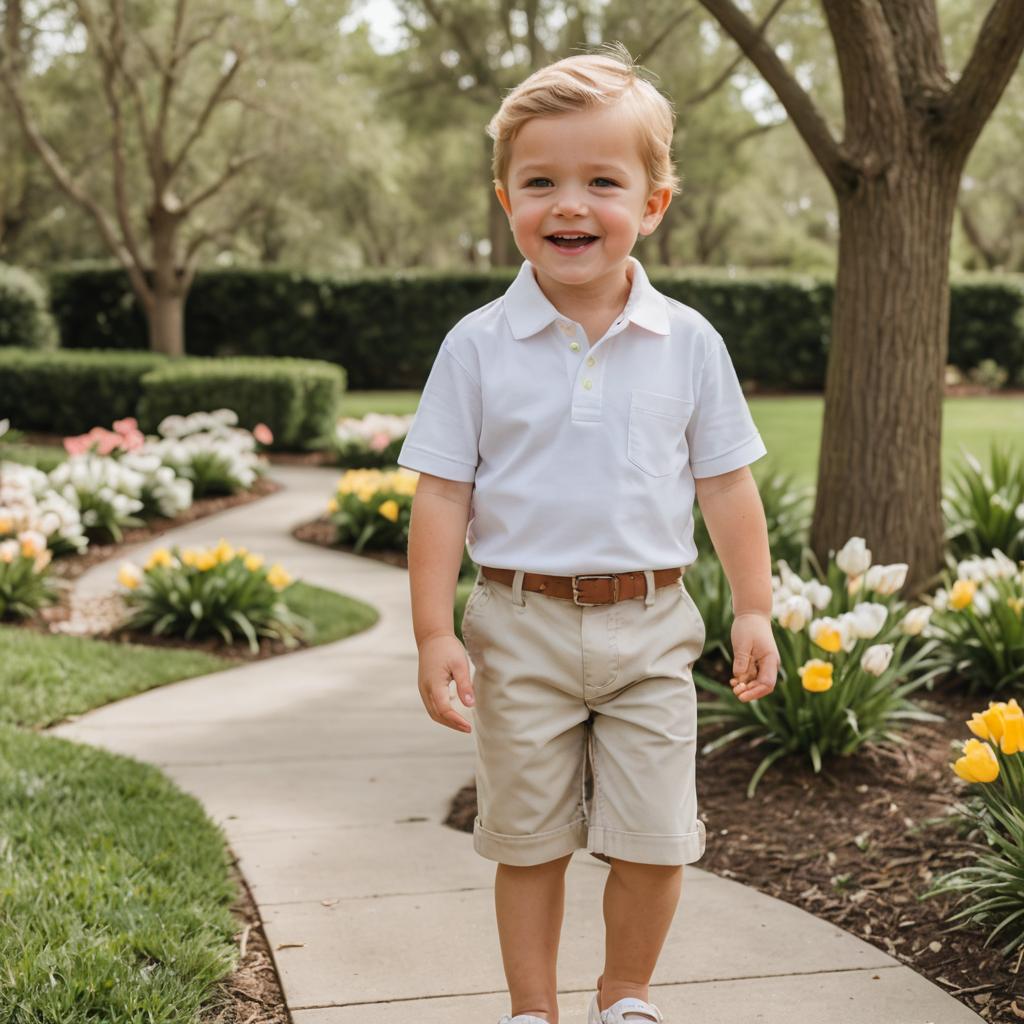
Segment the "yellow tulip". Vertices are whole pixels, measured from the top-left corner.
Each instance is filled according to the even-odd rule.
[[[2,535],[14,532],[14,526],[12,518],[5,516],[0,518],[0,535]]]
[[[328,500],[327,507],[327,511],[332,514],[336,512],[339,507],[338,503],[336,499],[332,497]]]
[[[964,746],[964,753],[954,764],[954,769],[957,775],[969,783],[986,783],[994,781],[999,775],[999,763],[993,750],[988,744],[976,739],[969,739]]]
[[[141,580],[141,573],[137,566],[128,562],[124,562],[120,567],[117,575],[117,579],[120,584],[130,590],[135,589],[139,584]]]
[[[278,564],[274,564],[268,572],[267,576],[267,580],[274,589],[280,590],[289,585],[291,581],[291,576]]]
[[[812,623],[812,628],[811,632],[812,640],[816,645],[832,653],[836,653],[841,649],[842,643],[841,633],[839,629],[825,625],[819,625],[816,629]]]
[[[37,574],[41,573],[52,561],[53,553],[51,549],[45,547],[35,558],[33,564],[33,571]]]
[[[218,563],[218,558],[214,551],[207,550],[198,554],[195,565],[200,571],[204,572],[215,567]]]
[[[212,552],[218,563],[222,563],[230,561],[235,557],[235,552],[233,547],[222,538]]]
[[[1005,713],[1003,724],[1003,733],[1000,740],[1000,748],[1003,753],[1009,755],[1018,753],[1024,750],[1024,712],[1013,715]]]
[[[250,554],[245,557],[244,562],[245,568],[252,572],[256,571],[264,564],[264,557],[256,554]]]
[[[378,509],[379,514],[391,521],[396,522],[399,516],[399,505],[393,498],[382,503]]]
[[[954,584],[949,594],[948,603],[949,607],[955,610],[961,610],[971,603],[977,587],[976,582],[972,580],[957,580]]]
[[[1018,617],[1024,616],[1024,598],[1020,597],[1011,597],[1007,599],[1007,604]]]
[[[173,557],[168,549],[164,548],[159,548],[152,552],[143,567],[148,570],[156,566],[169,566],[173,564]]]
[[[182,564],[191,567],[196,565],[200,553],[195,548],[185,548],[181,554],[181,560]]]
[[[972,718],[965,723],[973,734],[983,740],[988,740],[992,738],[989,728],[985,719],[981,713],[976,712],[972,714]]]
[[[825,692],[833,686],[833,665],[819,659],[809,659],[798,671],[804,688],[812,692]]]

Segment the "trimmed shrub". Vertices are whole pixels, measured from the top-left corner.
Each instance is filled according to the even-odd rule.
[[[97,424],[134,415],[142,392],[141,381],[145,374],[167,359],[162,355],[138,352],[112,352],[104,350],[73,352],[58,351],[46,352],[10,348],[0,350],[0,410],[19,430],[34,430],[68,435],[85,433]]]
[[[58,337],[57,326],[49,310],[45,291],[38,281],[28,273],[16,267],[0,263],[0,346],[18,346],[37,349],[52,349],[56,347]]]
[[[169,360],[145,376],[141,383],[142,392],[138,407],[138,417],[142,431],[153,432],[166,416],[229,408],[237,412],[239,425],[251,431],[260,422],[267,424],[273,432],[275,449],[311,448],[332,434],[345,386],[345,372],[341,367],[327,362],[301,359],[226,358],[217,360],[190,358],[182,360]]]

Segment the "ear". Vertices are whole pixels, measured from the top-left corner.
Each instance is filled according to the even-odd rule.
[[[662,219],[672,199],[672,190],[666,187],[654,191],[648,199],[640,221],[639,234],[645,236],[652,234]]]
[[[509,196],[501,183],[495,182],[494,187],[497,197],[508,217],[511,218],[511,206]]]

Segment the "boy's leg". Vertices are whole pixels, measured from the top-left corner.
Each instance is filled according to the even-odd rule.
[[[683,872],[683,865],[658,865],[626,861],[612,856],[611,869],[605,886],[603,907],[606,932],[606,953],[604,973],[599,981],[599,1007],[602,1011],[623,997],[630,996],[648,1001],[648,985],[673,919],[680,897]]]
[[[504,968],[512,1003],[511,1014],[527,1013],[546,1019],[553,1024],[558,1022],[556,963],[564,909],[565,873],[572,853],[557,859],[529,867],[498,864],[495,883],[495,907]]]

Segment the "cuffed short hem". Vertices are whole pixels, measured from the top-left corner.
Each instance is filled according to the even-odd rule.
[[[584,817],[557,829],[529,835],[509,835],[492,832],[482,826],[478,815],[474,820],[473,843],[475,851],[485,858],[514,866],[532,866],[553,860],[587,846],[587,823]]]
[[[680,865],[694,862],[700,859],[705,852],[706,834],[704,823],[697,818],[697,830],[679,835],[657,835],[629,832],[594,825],[589,830],[587,847],[590,852],[641,863],[665,865]]]

